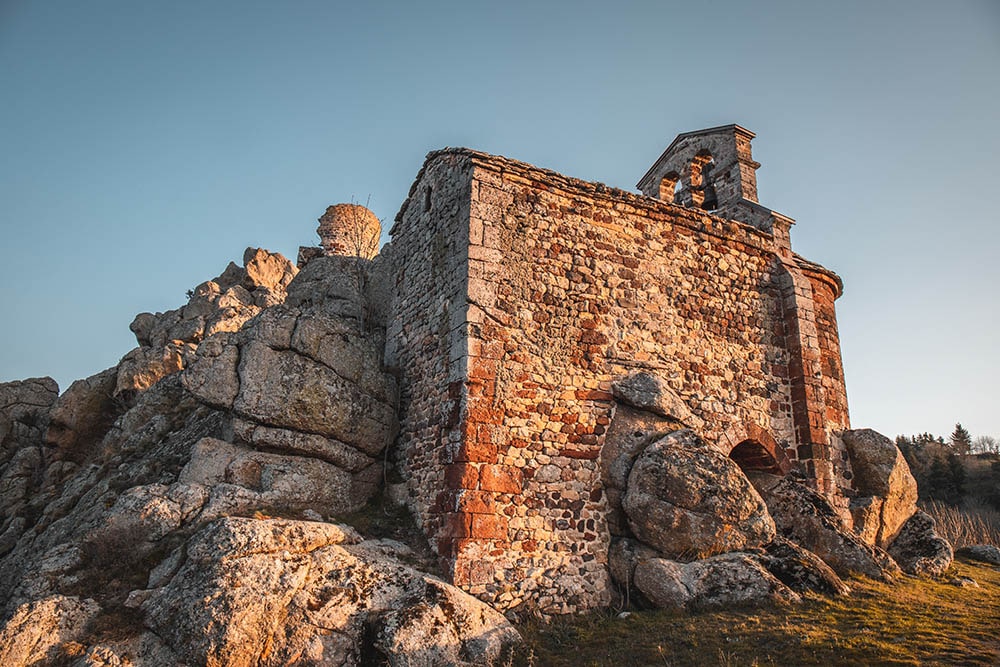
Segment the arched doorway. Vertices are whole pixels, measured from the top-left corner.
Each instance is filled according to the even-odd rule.
[[[786,474],[794,467],[785,451],[767,431],[753,423],[733,426],[721,441],[729,444],[730,448],[728,455],[746,473],[767,473],[782,476]]]
[[[730,452],[729,456],[745,473],[762,472],[778,475],[783,474],[778,462],[763,445],[752,440],[745,440],[740,443]]]

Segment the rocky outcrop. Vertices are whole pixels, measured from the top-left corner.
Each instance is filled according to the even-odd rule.
[[[903,525],[916,511],[917,485],[902,454],[893,442],[886,437],[870,429],[843,431],[841,438],[848,453],[853,476],[852,483],[858,495],[852,499],[850,508],[854,523],[854,531],[868,543],[885,548],[893,541]]]
[[[65,648],[85,636],[88,624],[98,615],[100,607],[94,600],[55,595],[43,599],[27,603],[18,608],[0,631],[0,664],[13,666],[28,665],[57,664],[71,656]]]
[[[631,534],[622,506],[622,502],[634,462],[648,445],[678,429],[678,422],[644,410],[640,410],[624,405],[618,405],[607,431],[600,455],[601,480],[607,497],[609,529],[612,535],[627,536]]]
[[[620,538],[613,541],[609,549],[608,562],[609,571],[613,580],[623,592],[627,592],[634,587],[635,575],[635,568],[640,562],[654,558],[663,558],[660,553],[636,540],[629,538]]]
[[[759,558],[769,572],[794,591],[801,593],[809,591],[826,595],[844,595],[849,593],[850,589],[837,575],[832,568],[814,553],[787,539],[778,536],[774,541],[764,547],[764,552]]]
[[[358,475],[314,456],[301,456],[270,453],[212,438],[202,438],[193,447],[190,460],[180,473],[178,482],[209,487],[235,486],[227,496],[229,504],[236,503],[235,511],[249,511],[279,508],[289,512],[300,512],[308,509],[326,516],[340,516],[358,509],[369,499],[378,487],[382,473],[380,466],[368,465]]]
[[[735,552],[685,564],[666,559],[653,549],[635,540],[627,538],[616,540],[609,551],[609,567],[613,579],[624,595],[629,591],[637,591],[656,606],[678,610],[713,604],[703,601],[694,601],[694,591],[703,589],[692,588],[690,572],[703,572],[697,569],[689,570],[687,566],[702,563],[701,567],[723,571],[734,568],[740,571],[753,582],[751,586],[757,593],[749,592],[735,604],[747,605],[765,604],[774,600],[774,595],[785,601],[796,600],[781,588],[775,588],[768,578],[758,578],[759,568],[754,566],[747,570],[747,560],[753,561],[789,589],[797,593],[811,592],[826,595],[843,595],[850,592],[849,588],[826,563],[813,553],[786,539],[779,537],[763,548],[747,552]],[[734,592],[734,597],[743,594]]]
[[[154,489],[169,488],[189,457],[192,444],[204,436],[221,436],[225,428],[221,414],[202,406],[181,388],[176,378],[167,378],[142,394],[134,406],[119,417],[79,463],[58,459],[59,450],[48,448],[40,478],[23,516],[24,520],[6,556],[0,559],[0,615],[12,613],[17,606],[57,594],[75,595],[91,579],[86,561],[87,544],[96,535],[123,531],[115,528],[138,524],[145,527],[140,539],[128,543],[129,554],[152,550],[154,546],[146,537],[174,511],[165,512],[163,504],[154,502]],[[102,585],[95,584],[94,590],[86,589],[87,595],[96,595]],[[180,526],[180,520],[174,522],[159,534]],[[75,447],[72,451],[82,455],[83,450]],[[189,520],[194,513],[193,508],[186,515]]]
[[[284,457],[277,458],[227,449],[228,464],[212,469],[225,480],[237,467],[251,472],[240,475],[256,490],[261,485],[254,480],[271,478],[253,473],[267,461],[268,470],[286,469],[288,475],[315,480],[325,475],[331,482],[323,488],[342,488],[340,500],[329,505],[327,511],[342,512],[359,508],[376,492],[381,478],[380,455],[396,433],[395,382],[391,375],[381,371],[380,350],[374,341],[360,333],[355,321],[338,318],[322,312],[280,306],[271,307],[237,334],[217,334],[198,347],[195,360],[181,374],[182,383],[195,396],[210,406],[234,414],[232,429],[236,443]],[[286,484],[285,495],[302,497]],[[205,446],[200,451],[201,459],[210,456]]]
[[[825,498],[791,476],[781,477],[763,474],[753,476],[754,485],[763,498],[781,536],[798,544],[813,552],[840,574],[855,572],[877,579],[890,580],[898,571],[898,567],[888,555],[878,548],[865,543],[858,536],[846,529],[836,511]]]
[[[822,548],[838,543],[841,552],[857,549],[857,559],[869,558],[868,571],[880,572],[874,551],[837,524],[837,515],[823,498],[799,485],[783,490],[781,477],[758,473],[753,484],[735,462],[710,448],[689,430],[677,430],[650,443],[658,431],[677,422],[620,405],[601,456],[602,477],[608,489],[620,489],[627,471],[622,507],[629,529],[616,532],[611,520],[612,533],[622,536],[612,542],[608,557],[609,569],[624,596],[636,591],[656,606],[677,611],[731,605],[758,605],[776,600],[795,601],[799,591],[839,596],[850,590],[821,557],[789,539],[776,536],[777,527],[810,539],[820,523],[837,537],[815,540]],[[803,501],[821,508],[811,522],[795,521],[799,528],[790,531],[789,509]],[[784,524],[775,525],[764,499],[784,511]],[[613,494],[609,493],[612,520],[615,514]],[[764,490],[764,498],[754,489],[755,484]]]
[[[362,541],[352,530],[330,524],[230,518],[212,523],[191,539],[174,572],[159,587],[133,595],[148,624],[181,659],[191,664],[257,665],[316,664],[353,664],[378,656],[392,664],[433,665],[487,664],[499,656],[504,646],[518,640],[518,634],[501,614],[448,584],[413,570],[393,557],[391,545]]]
[[[0,384],[0,557],[11,550],[25,527],[27,509],[43,474],[45,457],[43,439],[49,420],[49,412],[58,395],[58,388],[55,381],[46,377]]]
[[[9,453],[26,443],[36,443],[40,441],[45,428],[49,412],[58,395],[58,386],[52,378],[45,377],[0,383],[0,450],[3,454],[0,461],[9,460]]]
[[[248,321],[266,308],[284,302],[288,285],[298,272],[297,268],[281,255],[257,248],[246,248],[243,268],[231,263],[221,275],[212,280],[202,283],[189,293],[189,301],[184,307],[162,313],[140,313],[130,326],[140,346],[125,355],[118,367],[113,394],[127,399],[147,389],[164,377],[177,372],[189,365],[200,342],[216,333],[238,331]]]
[[[358,264],[355,258],[336,256],[326,256],[312,259],[301,270],[293,283],[289,287],[284,303],[290,307],[321,312],[329,316],[355,320],[359,318],[359,303],[367,296],[359,288],[357,270]]]
[[[961,547],[955,551],[955,555],[975,561],[987,563],[994,565],[1000,565],[1000,548],[993,545],[984,544],[982,545],[972,545]]]
[[[113,398],[116,369],[109,369],[82,380],[76,381],[57,399],[49,414],[49,425],[45,437],[46,445],[54,449],[53,458],[57,460],[67,460],[80,463],[108,430],[120,411]]]
[[[0,539],[0,617],[8,621],[0,633],[3,665],[78,658],[88,664],[285,664],[297,661],[355,665],[360,656],[381,655],[395,664],[483,664],[518,636],[501,615],[461,592],[400,562],[414,557],[399,543],[366,540],[352,530],[322,521],[359,509],[381,487],[383,451],[395,433],[395,381],[381,369],[382,333],[358,319],[356,279],[334,271],[344,263],[321,258],[298,285],[294,267],[278,255],[252,249],[241,268],[231,265],[221,276],[197,287],[184,309],[138,316],[132,326],[141,345],[117,366],[75,384],[57,400],[55,383],[45,379],[0,385],[0,482],[5,514]],[[316,522],[273,520],[269,516],[307,517]],[[100,632],[115,627],[111,640]]]
[[[888,549],[890,554],[908,574],[923,575],[942,575],[951,564],[953,559],[953,551],[950,543],[935,532],[935,520],[921,510],[908,519]]]
[[[775,526],[763,501],[740,469],[732,460],[709,448],[690,430],[676,431],[648,446],[635,462],[630,473],[623,506],[630,528],[638,539],[668,557],[685,560],[765,545],[775,536]]]
[[[757,559],[746,553],[728,553],[688,563],[681,563],[659,558],[644,559],[635,566],[635,586],[659,608],[677,612],[706,610],[766,604],[778,604],[798,602],[802,598],[765,569]]]

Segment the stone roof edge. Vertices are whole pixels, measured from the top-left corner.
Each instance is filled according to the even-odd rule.
[[[648,210],[674,209],[690,217],[707,217],[720,222],[739,226],[741,230],[759,239],[763,248],[768,248],[773,240],[772,236],[746,223],[712,214],[700,209],[692,209],[606,185],[564,175],[558,172],[513,159],[462,147],[448,147],[429,152],[395,218],[396,224],[400,221],[416,191],[416,187],[430,163],[437,158],[448,155],[466,156],[476,165],[501,172],[508,171],[524,176],[528,175],[568,190],[623,203]],[[695,221],[682,219],[676,221],[680,224],[721,239],[731,239],[732,237],[696,225]],[[395,224],[390,231],[391,236],[396,228]]]
[[[668,155],[679,141],[688,137],[711,134],[726,130],[731,130],[748,135],[751,140],[756,136],[754,132],[735,123],[686,132],[678,134],[668,146],[655,161],[639,181],[636,186],[640,190],[644,188],[644,183],[649,179],[658,166]]]
[[[844,284],[842,278],[835,272],[815,262],[806,259],[797,253],[791,253],[802,270],[816,274],[820,277],[826,279],[835,289],[835,297],[838,298],[844,294]]]
[[[390,237],[395,234],[397,224],[401,221],[404,214],[416,191],[417,186],[426,171],[428,166],[433,159],[439,155],[455,151],[461,151],[466,149],[455,149],[445,148],[429,152],[426,156],[411,185],[407,195],[401,204],[400,208],[394,218],[394,223],[389,232]]]

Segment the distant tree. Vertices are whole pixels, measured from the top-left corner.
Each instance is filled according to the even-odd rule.
[[[1000,461],[995,461],[991,463],[991,470],[992,484],[986,494],[986,501],[1000,511]]]
[[[957,423],[955,429],[950,437],[950,443],[954,453],[962,455],[967,454],[971,451],[972,439],[971,434],[959,423]]]
[[[946,442],[944,438],[927,432],[911,436],[898,436],[895,442],[906,460],[911,472],[917,483],[918,495],[921,500],[937,500],[951,504],[955,504],[961,502],[966,492],[965,485],[967,474],[961,457],[956,455],[954,448]]]
[[[1000,442],[993,436],[977,436],[972,442],[971,452],[977,454],[1000,454]]]
[[[965,486],[967,475],[961,457],[950,453],[947,458],[948,466],[951,478],[951,490],[953,494],[953,498],[952,502],[956,503],[960,502],[965,495]]]
[[[962,500],[964,488],[965,472],[960,457],[954,454],[949,454],[945,456],[936,456],[931,463],[921,489],[921,481],[918,479],[918,494],[920,498],[940,501],[950,504],[957,504]]]

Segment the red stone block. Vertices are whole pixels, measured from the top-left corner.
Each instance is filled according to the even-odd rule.
[[[466,412],[466,419],[470,422],[481,424],[499,424],[502,420],[503,416],[503,412],[488,405],[478,404],[477,405],[469,406]]]
[[[476,359],[470,364],[469,375],[469,379],[476,380],[495,381],[496,377],[496,372],[497,364],[496,360]]]
[[[473,514],[471,524],[471,533],[472,537],[483,539],[506,539],[508,534],[508,519],[502,516],[487,514]]]
[[[456,509],[460,512],[464,512],[474,514],[493,514],[497,512],[497,507],[495,503],[495,496],[492,492],[488,492],[475,490],[465,490],[458,494],[456,500]]]
[[[595,448],[591,450],[577,449],[565,449],[560,452],[563,456],[574,459],[591,460],[597,459],[599,455],[599,449]]]
[[[481,490],[516,494],[521,492],[523,485],[523,480],[521,470],[510,466],[498,465],[484,465],[481,470],[480,479],[480,486]]]
[[[473,489],[477,488],[479,481],[479,471],[475,466],[464,463],[458,463],[445,466],[445,483],[448,488],[455,489]]]
[[[492,443],[475,440],[470,441],[466,440],[460,447],[454,459],[456,463],[466,463],[470,462],[479,463],[495,463],[498,455],[498,449],[496,445]]]
[[[471,421],[467,420],[462,424],[461,430],[462,438],[466,440],[474,440],[476,436],[478,425]]]
[[[491,423],[483,423],[478,426],[476,430],[476,438],[479,443],[486,444],[493,444],[493,429],[496,427]]]
[[[579,340],[584,343],[596,345],[603,345],[609,342],[607,336],[596,331],[584,331]]]
[[[473,522],[472,520],[475,515],[464,513],[450,513],[443,516],[440,536],[445,539],[450,539],[468,537],[472,536],[473,532]]]
[[[609,392],[597,390],[576,390],[576,398],[580,400],[613,401],[613,395]]]
[[[491,398],[495,395],[495,382],[481,382],[475,381],[467,383],[468,391],[468,396],[471,398],[478,398],[482,397]]]

